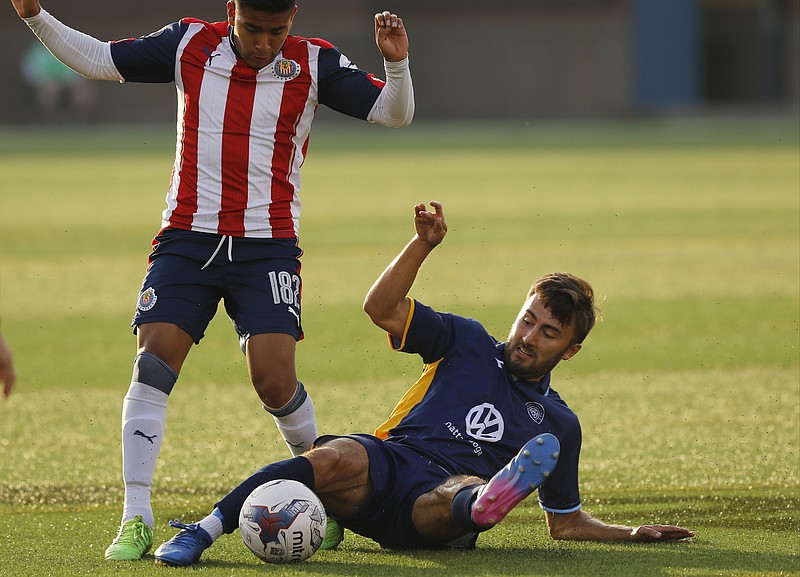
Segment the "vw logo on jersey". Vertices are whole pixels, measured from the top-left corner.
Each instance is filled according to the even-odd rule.
[[[466,432],[472,437],[477,440],[489,442],[497,442],[501,440],[504,432],[504,421],[502,416],[498,410],[489,402],[473,407],[466,416]]]
[[[538,424],[542,424],[545,414],[544,406],[537,402],[530,402],[526,404],[526,408],[528,413],[532,420]]]
[[[301,71],[300,66],[296,61],[281,58],[281,59],[276,60],[273,66],[272,72],[275,77],[283,81],[289,81],[297,77]]]
[[[137,308],[142,311],[148,311],[152,309],[155,305],[157,300],[157,296],[154,289],[151,287],[149,287],[140,294],[137,305]]]

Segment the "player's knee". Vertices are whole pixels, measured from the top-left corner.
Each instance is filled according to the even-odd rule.
[[[341,437],[332,439],[304,454],[311,463],[314,470],[315,482],[315,491],[322,493],[338,493],[342,491],[347,491],[367,485],[369,481],[368,473],[369,467],[369,459],[366,451],[360,443],[351,439]]]
[[[294,379],[288,380],[284,379],[278,380],[268,380],[253,381],[253,385],[263,404],[266,411],[277,417],[285,416],[291,414],[304,403],[308,395],[302,383]]]

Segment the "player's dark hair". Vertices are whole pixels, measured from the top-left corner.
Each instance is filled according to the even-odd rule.
[[[562,326],[568,327],[574,322],[573,344],[582,342],[594,326],[600,311],[594,304],[594,292],[592,286],[586,281],[569,273],[561,272],[555,272],[542,277],[533,284],[527,296],[535,295],[543,301],[545,307]]]
[[[237,8],[248,10],[253,10],[276,14],[286,12],[294,8],[296,4],[296,0],[235,0]]]

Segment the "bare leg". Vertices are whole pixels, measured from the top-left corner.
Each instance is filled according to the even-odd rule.
[[[485,480],[472,476],[457,476],[450,478],[434,489],[420,496],[415,503],[413,508],[412,517],[415,527],[422,537],[428,539],[433,543],[444,544],[465,536],[472,532],[456,524],[453,520],[451,511],[454,497],[462,488],[472,486],[485,484]]]
[[[297,381],[295,363],[296,340],[291,336],[284,334],[258,334],[248,338],[246,353],[252,383],[266,410],[272,414],[280,433],[293,455],[296,456],[311,448],[313,441],[318,437],[313,403],[302,385]]]

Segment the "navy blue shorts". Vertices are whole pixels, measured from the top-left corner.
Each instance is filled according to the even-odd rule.
[[[367,451],[369,460],[369,475],[374,487],[374,492],[368,501],[355,516],[348,518],[335,518],[342,526],[374,540],[384,548],[397,549],[427,549],[444,547],[423,539],[415,529],[412,518],[413,505],[420,496],[430,491],[452,476],[449,472],[408,448],[398,444],[386,442],[374,436],[362,434],[344,436],[362,444]],[[326,434],[315,442],[316,447],[324,444],[328,441],[339,437]]]
[[[221,300],[243,344],[252,335],[267,333],[289,334],[298,340],[302,339],[300,257],[302,253],[295,239],[270,239],[230,237],[170,228],[162,231],[155,237],[146,275],[143,281],[132,326],[155,322],[164,322],[176,325],[189,334],[196,344],[200,341]]]

